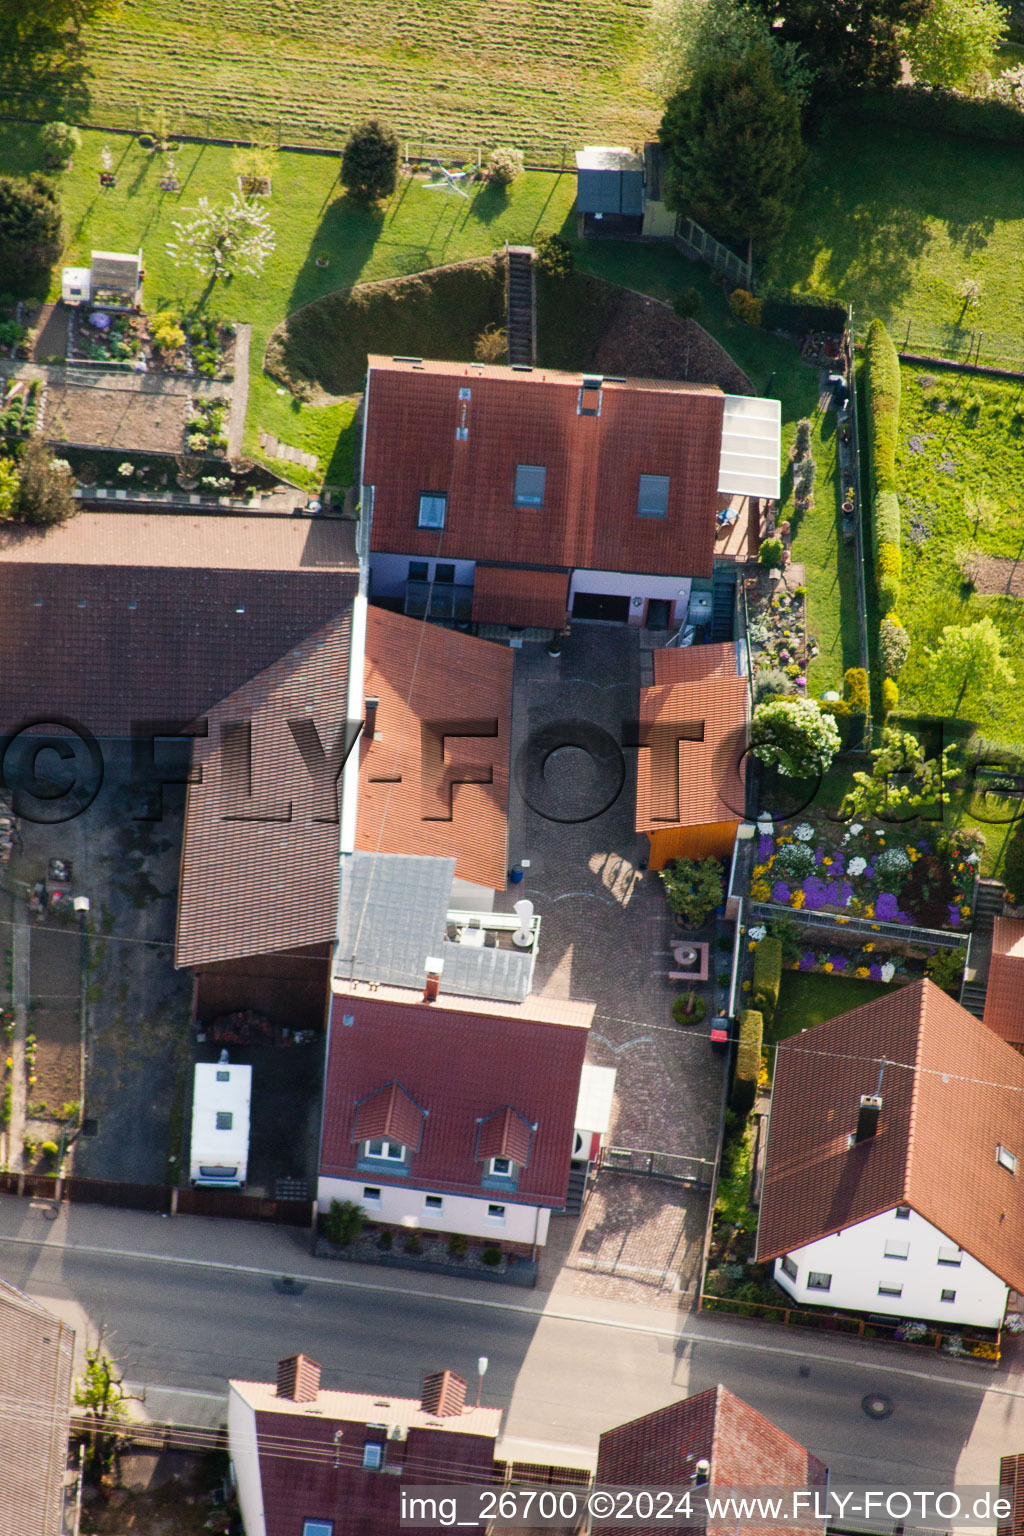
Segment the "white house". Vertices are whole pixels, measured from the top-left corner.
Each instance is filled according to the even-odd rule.
[[[758,1232],[757,1259],[774,1259],[775,1280],[797,1303],[929,1321],[946,1330],[967,1324],[996,1329],[1003,1321],[1009,1290],[1024,1290],[1024,1057],[928,980],[905,987],[783,1042],[778,1049]]]
[[[227,1051],[222,1051],[219,1063],[197,1063],[195,1067],[190,1158],[190,1180],[195,1187],[242,1187],[246,1182],[249,1145],[252,1066],[229,1063]]]

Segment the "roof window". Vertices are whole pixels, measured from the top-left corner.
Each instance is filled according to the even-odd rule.
[[[522,465],[516,467],[514,500],[516,507],[543,507],[546,478],[546,466]]]
[[[670,477],[659,475],[640,474],[637,510],[637,515],[641,517],[654,517],[663,518],[667,515],[667,511]]]
[[[419,495],[418,527],[422,529],[443,529],[445,525],[447,498],[446,493],[426,492]]]
[[[998,1164],[1016,1176],[1017,1170],[1017,1156],[1000,1143],[996,1149],[996,1156]]]

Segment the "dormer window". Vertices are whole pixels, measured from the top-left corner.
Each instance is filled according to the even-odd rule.
[[[445,525],[447,498],[446,493],[430,492],[422,492],[419,497],[418,527],[422,529],[443,529]]]
[[[514,494],[514,503],[517,507],[538,508],[543,507],[546,481],[546,470],[545,466],[518,465],[516,470]]]
[[[404,1162],[406,1158],[406,1148],[401,1144],[384,1139],[374,1139],[366,1140],[363,1145],[363,1157],[400,1163]]]
[[[508,1157],[492,1157],[488,1162],[487,1168],[490,1175],[500,1177],[514,1177],[514,1165]]]
[[[637,509],[637,515],[641,517],[649,517],[666,518],[667,512],[670,477],[659,475],[641,474],[639,478],[639,487]]]

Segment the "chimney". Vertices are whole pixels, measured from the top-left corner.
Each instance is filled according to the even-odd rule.
[[[276,1395],[281,1398],[287,1398],[297,1403],[311,1403],[317,1400],[320,1383],[321,1369],[320,1365],[308,1357],[298,1354],[278,1362]]]
[[[432,1003],[438,999],[440,980],[443,970],[444,962],[443,958],[428,956],[425,963],[426,971],[423,999],[424,1003]]]
[[[857,1124],[852,1143],[856,1145],[874,1137],[877,1133],[880,1113],[883,1101],[879,1095],[861,1095]]]
[[[422,1411],[441,1417],[461,1415],[464,1411],[467,1385],[466,1381],[448,1369],[429,1374],[424,1378],[420,1404]]]
[[[379,706],[379,697],[367,696],[364,701],[364,736],[366,740],[372,742],[375,736],[377,711]]]

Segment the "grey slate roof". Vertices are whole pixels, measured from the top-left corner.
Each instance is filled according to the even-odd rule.
[[[334,978],[421,989],[425,979],[427,957],[443,957],[442,993],[519,1003],[528,996],[533,964],[529,953],[490,946],[472,948],[446,939],[447,913],[452,904],[451,891],[455,868],[455,859],[356,851],[341,858],[338,940],[334,963]]]
[[[644,204],[644,185],[643,158],[632,150],[620,147],[590,146],[576,152],[577,180],[577,210],[582,213],[596,213],[642,215]]]

